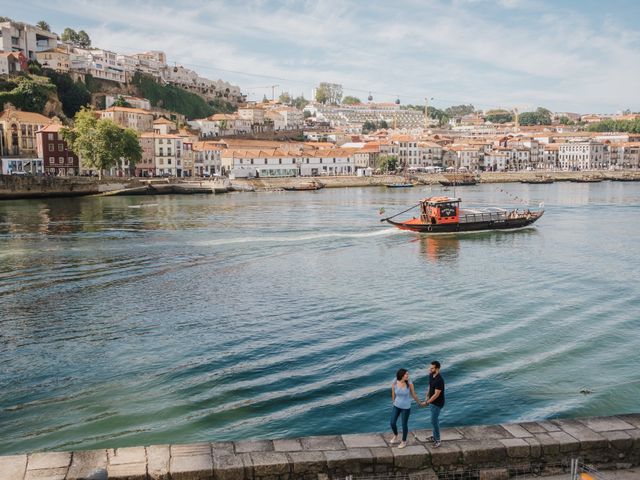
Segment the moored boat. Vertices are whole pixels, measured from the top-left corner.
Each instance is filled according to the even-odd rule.
[[[444,186],[462,186],[477,185],[477,180],[473,175],[467,174],[444,174],[444,180],[440,180],[439,183]]]
[[[520,183],[529,184],[549,184],[554,183],[554,179],[549,175],[545,175],[547,176],[537,176],[533,178],[525,179],[521,180]]]
[[[399,182],[395,183],[391,183],[386,184],[384,185],[388,188],[410,188],[416,186],[412,183],[408,182]]]
[[[583,175],[585,176],[582,176],[570,179],[569,181],[575,183],[598,183],[603,181],[603,177]]]
[[[460,210],[461,199],[446,197],[430,197],[422,200],[415,206],[398,214],[381,220],[389,223],[401,229],[422,233],[450,233],[493,230],[512,230],[529,226],[539,219],[544,213],[543,208],[537,211],[523,210],[507,210],[495,207]],[[418,206],[420,212],[419,216],[403,221],[396,221],[392,219]]]
[[[292,186],[287,186],[281,188],[286,191],[309,191],[318,190],[324,188],[324,184],[316,181],[310,181],[312,182],[307,182]]]

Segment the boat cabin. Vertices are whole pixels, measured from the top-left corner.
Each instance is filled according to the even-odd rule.
[[[448,197],[430,197],[421,200],[421,219],[423,223],[433,225],[457,223],[459,222],[459,205],[461,200]]]

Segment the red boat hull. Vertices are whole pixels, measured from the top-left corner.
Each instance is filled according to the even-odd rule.
[[[544,211],[540,211],[528,215],[511,218],[473,222],[440,224],[429,224],[421,222],[416,219],[403,222],[396,222],[392,220],[386,220],[391,224],[401,229],[421,233],[427,233],[431,234],[442,233],[451,233],[494,230],[512,230],[526,227],[532,224],[536,221],[543,215]]]

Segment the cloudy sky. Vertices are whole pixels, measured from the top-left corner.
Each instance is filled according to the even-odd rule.
[[[165,51],[169,59],[210,78],[221,78],[238,85],[254,99],[272,95],[270,85],[278,84],[276,95],[282,91],[310,96],[313,86],[322,81],[342,83],[344,92],[364,99],[371,92],[375,101],[389,101],[399,97],[403,103],[423,103],[425,97],[433,97],[431,104],[438,107],[471,102],[478,108],[544,106],[556,111],[613,112],[628,108],[640,112],[640,2],[633,0],[549,0],[423,0],[355,1],[326,0],[308,1],[168,1],[106,0],[98,2],[77,0],[26,1],[12,2],[0,14],[31,23],[45,19],[59,35],[67,26],[88,31],[94,45],[127,54],[152,49]]]

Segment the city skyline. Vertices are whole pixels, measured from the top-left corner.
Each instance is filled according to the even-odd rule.
[[[416,2],[409,0],[392,5],[381,4],[365,5],[335,2],[244,2],[240,4],[221,2],[211,5],[182,2],[178,8],[165,3],[122,2],[118,0],[98,5],[75,0],[44,2],[25,2],[4,13],[16,20],[32,23],[45,19],[58,35],[67,27],[87,30],[95,46],[127,54],[150,49],[166,51],[169,62],[197,70],[201,75],[237,83],[252,101],[271,96],[271,85],[277,84],[276,95],[283,91],[309,98],[313,87],[323,81],[342,83],[345,95],[353,95],[365,100],[370,91],[375,101],[392,101],[399,97],[402,103],[423,103],[426,96],[433,97],[431,104],[440,108],[459,103],[471,103],[480,109],[519,107],[521,111],[542,106],[557,111],[593,112],[640,111],[633,83],[640,72],[640,34],[633,24],[640,6],[622,1],[604,7],[595,2],[564,2],[560,8],[548,2],[525,0],[469,0]]]

